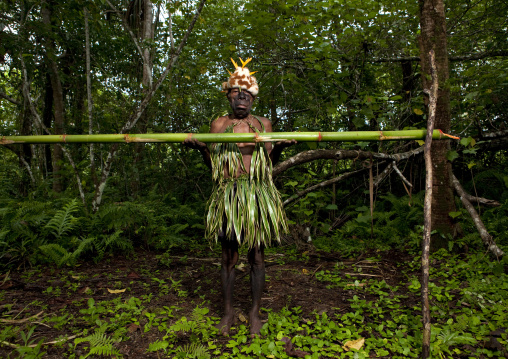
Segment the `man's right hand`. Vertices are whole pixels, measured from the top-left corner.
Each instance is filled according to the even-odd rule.
[[[184,145],[192,149],[196,149],[202,151],[204,151],[207,147],[208,146],[204,143],[192,138],[188,138],[183,141],[183,143]]]

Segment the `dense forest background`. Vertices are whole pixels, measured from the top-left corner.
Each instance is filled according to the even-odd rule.
[[[484,217],[487,245],[491,235],[501,248],[508,245],[505,229],[508,193],[507,150],[507,4],[499,0],[440,2],[429,12],[425,1],[403,4],[393,1],[213,1],[103,1],[6,1],[1,4],[0,134],[5,135],[179,132],[208,132],[210,121],[229,110],[220,86],[231,68],[230,58],[252,57],[251,70],[256,71],[261,90],[253,112],[268,117],[277,131],[333,131],[426,129],[428,99],[423,90],[429,78],[427,50],[436,49],[440,86],[436,127],[462,139],[435,142],[433,156],[435,171],[433,225],[435,246],[452,248],[454,244],[480,243],[480,236],[462,203],[453,193],[455,176],[474,206],[480,206],[476,198],[485,197],[494,210],[477,207],[476,213]],[[210,174],[197,153],[177,144],[136,144],[54,145],[2,145],[0,180],[2,228],[0,237],[2,254],[11,265],[35,263],[46,245],[58,245],[61,253],[90,250],[96,255],[109,245],[125,249],[141,246],[165,249],[188,246],[191,241],[202,241],[204,212],[211,187]],[[285,159],[295,156],[293,163],[283,161],[275,167],[276,181],[283,195],[295,238],[308,226],[313,238],[326,248],[347,251],[379,243],[387,247],[407,243],[409,233],[421,233],[425,170],[422,141],[340,143],[301,143],[285,151]]]
[[[343,131],[425,129],[429,118],[430,50],[435,52],[439,88],[434,127],[461,139],[433,140],[431,156],[433,171],[431,284],[432,352],[443,358],[507,356],[507,301],[508,199],[508,3],[503,0],[421,0],[412,2],[359,0],[253,0],[249,1],[83,0],[0,1],[0,136],[61,134],[208,133],[211,121],[230,110],[220,86],[233,68],[230,59],[254,58],[249,64],[261,87],[252,113],[270,118],[275,131]],[[215,264],[220,249],[203,239],[206,204],[212,188],[211,176],[199,153],[180,144],[11,144],[2,137],[0,156],[0,356],[39,357],[82,357],[100,353],[112,356],[209,358],[290,357],[418,357],[422,348],[419,308],[419,263],[424,221],[425,171],[423,141],[336,142],[300,143],[287,149],[273,171],[292,230],[282,238],[282,247],[267,251],[275,265],[268,272],[262,337],[248,342],[245,326],[240,324],[230,340],[214,336],[213,317],[221,311]],[[348,351],[346,340],[366,338],[364,350]],[[27,319],[17,318],[26,308]],[[59,344],[74,339],[74,346]]]

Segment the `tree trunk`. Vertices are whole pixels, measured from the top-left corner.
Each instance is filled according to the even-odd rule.
[[[120,133],[125,134],[133,128],[145,110],[154,95],[160,86],[176,63],[184,47],[205,4],[206,0],[201,0],[197,7],[195,14],[188,27],[187,30],[174,54],[172,56],[170,60],[166,63],[165,68],[160,76],[134,112],[121,129]],[[106,186],[106,182],[109,176],[111,170],[112,164],[118,150],[118,143],[114,143],[108,154],[102,173],[100,181],[96,187],[92,206],[93,212],[97,211],[102,201],[102,197]]]
[[[64,134],[64,121],[65,111],[63,95],[63,89],[55,59],[55,47],[51,38],[52,30],[52,14],[53,2],[49,1],[44,4],[42,11],[42,17],[46,32],[45,44],[46,48],[46,56],[53,95],[54,127],[53,134]],[[63,152],[60,146],[54,146],[53,151],[53,191],[59,193],[63,191],[63,180],[61,172],[63,159]]]
[[[27,99],[25,98],[23,106],[24,107],[23,112],[20,135],[31,135],[32,125],[29,106]],[[32,157],[33,156],[31,146],[28,144],[23,144],[20,153],[19,151],[20,168],[26,168],[25,164],[30,165]],[[23,175],[23,177],[20,183],[20,191],[25,198],[28,194],[28,189],[31,183],[29,174],[30,168],[27,168],[27,175]]]
[[[46,128],[50,128],[53,121],[53,91],[52,87],[49,73],[46,73],[45,93],[44,98],[43,124]],[[44,145],[45,174],[45,178],[47,178],[52,174],[53,170],[51,151],[51,145]]]
[[[449,70],[447,48],[445,11],[443,0],[419,0],[420,10],[420,19],[421,35],[419,39],[423,86],[425,88],[430,88],[430,63],[429,52],[434,49],[439,86],[435,122],[435,128],[448,133],[451,127],[450,118],[450,94],[448,86]],[[448,213],[456,211],[451,180],[451,163],[446,159],[446,155],[450,148],[449,140],[436,142],[432,147],[431,154],[434,175],[433,184],[432,217],[432,229],[440,232],[433,236],[431,245],[433,250],[447,246],[447,235],[456,236],[458,228]]]
[[[84,8],[85,26],[85,47],[86,69],[86,83],[87,103],[88,125],[88,134],[93,134],[93,106],[91,77],[90,44],[89,18],[89,13],[86,7]],[[95,187],[97,184],[97,180],[95,171],[94,148],[93,142],[89,147],[90,166],[90,170],[92,181]]]
[[[143,4],[142,21],[139,33],[139,43],[144,44],[142,50],[143,59],[142,60],[142,77],[143,95],[146,96],[151,89],[152,85],[152,50],[147,44],[152,43],[154,38],[153,15],[153,3],[149,0],[144,0]],[[141,187],[140,173],[137,165],[143,161],[143,152],[146,144],[141,143],[135,143],[135,155],[134,155],[131,185],[132,195],[135,199],[138,195]],[[138,122],[138,132],[143,133],[147,132],[149,117],[148,109],[143,113]]]

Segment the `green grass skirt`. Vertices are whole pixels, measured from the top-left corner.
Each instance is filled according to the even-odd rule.
[[[224,179],[216,184],[209,201],[209,209],[207,217],[206,238],[217,241],[223,229],[227,240],[237,240],[239,244],[248,244],[249,249],[257,245],[270,246],[273,239],[280,243],[280,231],[288,232],[287,221],[280,196],[271,179],[267,181],[251,180],[248,175],[232,179]]]

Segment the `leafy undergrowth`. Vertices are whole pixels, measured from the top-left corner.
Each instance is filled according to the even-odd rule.
[[[42,267],[18,273],[4,273],[0,282],[0,358],[85,358],[89,357],[134,358],[283,358],[294,357],[317,358],[417,358],[421,350],[421,320],[419,270],[419,258],[395,251],[366,254],[355,259],[346,259],[334,254],[309,252],[300,254],[293,250],[277,249],[267,254],[267,279],[262,301],[262,318],[265,322],[259,338],[250,339],[246,319],[250,300],[248,266],[243,256],[237,270],[236,302],[237,321],[229,337],[219,336],[214,326],[218,323],[221,306],[217,253],[193,253],[197,257],[161,255],[140,252],[127,258],[110,258],[93,265],[86,263],[72,269]],[[432,255],[431,281],[432,351],[434,358],[499,358],[507,355],[508,299],[508,283],[505,263],[493,261],[483,254],[450,255],[444,250]]]

